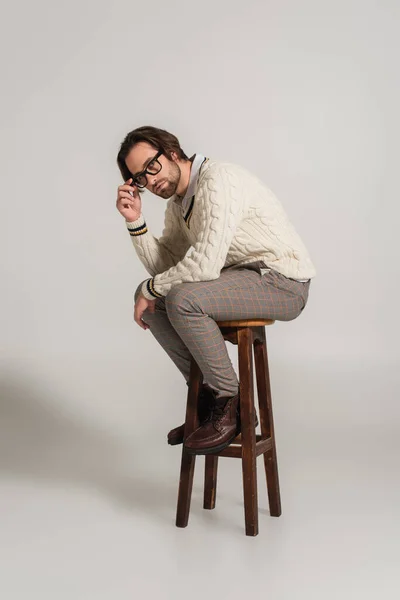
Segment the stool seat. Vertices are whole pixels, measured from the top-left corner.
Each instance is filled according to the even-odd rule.
[[[255,327],[272,325],[276,321],[269,319],[252,319],[248,320],[244,319],[239,320],[217,321],[217,325],[220,327]]]

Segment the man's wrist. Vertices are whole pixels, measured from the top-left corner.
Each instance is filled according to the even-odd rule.
[[[141,288],[141,292],[144,297],[149,300],[155,300],[155,299],[163,297],[162,294],[160,294],[155,290],[154,285],[154,278],[150,278],[150,279],[144,281]]]
[[[131,236],[132,237],[136,237],[142,235],[148,231],[144,216],[141,214],[139,218],[133,221],[127,221],[126,219],[126,225]]]

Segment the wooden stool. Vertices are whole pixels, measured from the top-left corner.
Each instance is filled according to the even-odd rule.
[[[221,451],[205,456],[204,509],[211,509],[215,508],[217,478],[218,456],[240,458],[242,462],[245,520],[246,535],[254,536],[258,535],[258,512],[256,459],[261,453],[264,457],[270,513],[271,516],[281,516],[281,507],[276,450],[274,431],[265,326],[274,324],[273,320],[256,319],[252,320],[217,321],[224,339],[238,346],[240,397],[241,432],[230,445]],[[176,518],[176,527],[186,527],[188,523],[196,455],[188,454],[183,446]],[[198,396],[203,380],[203,375],[196,362],[192,359],[190,374],[186,413],[184,439],[198,427],[197,402]],[[261,435],[256,435],[254,424],[255,415],[253,377],[253,364],[252,345],[254,349],[255,364],[261,431]]]

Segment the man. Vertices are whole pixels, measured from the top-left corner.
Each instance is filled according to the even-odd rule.
[[[260,180],[240,166],[195,154],[190,159],[184,152],[175,136],[165,130],[144,126],[128,133],[121,145],[117,159],[118,166],[125,183],[118,188],[117,208],[124,217],[136,252],[151,277],[143,282],[136,290],[134,316],[135,322],[144,329],[149,329],[180,370],[188,383],[191,357],[195,359],[203,374],[204,383],[199,398],[199,426],[185,441],[185,448],[194,454],[204,454],[221,450],[231,442],[240,430],[239,413],[239,383],[228,354],[225,342],[215,321],[248,318],[258,318],[290,321],[300,315],[307,302],[311,280],[316,272],[306,249],[277,198]],[[165,213],[165,224],[162,236],[158,239],[149,232],[142,210],[140,195],[145,188],[154,194],[168,200]],[[184,425],[169,431],[168,440],[170,444],[182,443]]]

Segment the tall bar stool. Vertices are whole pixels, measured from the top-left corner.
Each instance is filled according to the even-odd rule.
[[[281,505],[272,406],[265,326],[272,325],[274,320],[255,319],[251,320],[218,321],[217,323],[225,340],[238,346],[241,432],[231,444],[221,451],[205,456],[204,502],[202,506],[206,509],[215,509],[217,480],[218,457],[240,458],[242,463],[245,522],[245,531],[247,536],[256,536],[258,532],[257,468],[256,460],[258,456],[263,455],[266,474],[270,516],[281,516]],[[176,527],[186,527],[188,523],[196,455],[188,454],[183,446],[176,518]],[[198,427],[197,402],[199,393],[203,380],[203,375],[196,362],[192,358],[189,382],[184,435],[185,439]],[[254,348],[255,367],[260,417],[261,435],[256,435],[254,425],[255,414],[253,376],[253,355],[252,348]]]

